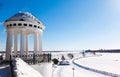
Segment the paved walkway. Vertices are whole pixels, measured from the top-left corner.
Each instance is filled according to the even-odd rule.
[[[6,65],[0,64],[0,77],[10,77],[10,69],[9,65]]]

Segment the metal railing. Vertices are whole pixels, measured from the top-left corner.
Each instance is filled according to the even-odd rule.
[[[11,59],[12,60],[16,58],[20,58],[29,64],[30,63],[34,63],[32,64],[43,62],[50,62],[51,60],[51,54],[47,53],[49,54],[36,54],[22,55],[10,55]]]

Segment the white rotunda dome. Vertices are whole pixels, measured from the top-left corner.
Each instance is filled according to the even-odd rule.
[[[23,21],[36,22],[40,24],[42,23],[34,16],[30,13],[28,12],[20,12],[14,15],[8,19],[7,18],[6,22],[11,21]]]
[[[45,26],[43,26],[43,24],[34,16],[30,13],[28,12],[20,12],[7,19],[4,23],[4,25],[5,25],[7,29],[14,28],[20,28],[18,29],[23,28],[36,29],[40,30],[44,30]]]

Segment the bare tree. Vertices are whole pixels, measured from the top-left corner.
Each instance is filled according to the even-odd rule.
[[[74,57],[72,53],[68,53],[67,56],[71,59]]]
[[[65,60],[64,54],[63,56],[62,54],[61,60]]]

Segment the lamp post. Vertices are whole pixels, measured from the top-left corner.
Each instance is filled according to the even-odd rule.
[[[72,68],[73,72],[73,77],[74,77],[74,72],[75,68],[74,67]]]
[[[53,77],[53,68],[54,64],[52,64],[52,77]]]

